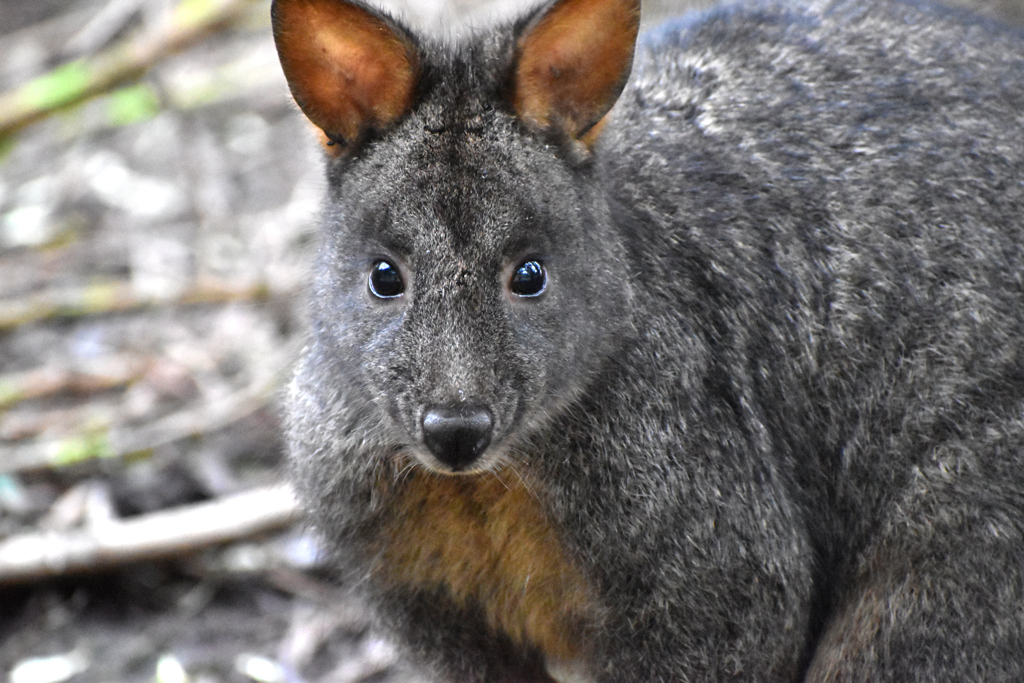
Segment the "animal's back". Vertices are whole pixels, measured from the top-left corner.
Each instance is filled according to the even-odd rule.
[[[1016,31],[950,11],[893,2],[734,5],[661,27],[640,40],[630,80],[609,113],[628,67],[633,38],[616,39],[636,18],[633,0],[559,0],[512,26],[452,48],[423,46],[392,22],[344,0],[276,0],[279,49],[298,102],[329,141],[331,187],[310,346],[291,391],[291,438],[297,479],[315,519],[360,573],[383,619],[420,660],[451,681],[903,680],[1013,680],[1024,676],[1024,80],[1024,37]],[[317,58],[289,46],[304,7],[354,25],[352,43],[384,53],[379,72],[339,49],[354,94],[320,95],[321,72],[305,81]],[[380,73],[395,74],[383,95],[370,94]],[[382,262],[394,288],[373,289]],[[535,290],[521,285],[540,271],[549,278]]]
[[[732,422],[735,440],[760,464],[734,481],[746,508],[793,505],[814,558],[808,630],[823,629],[809,678],[924,680],[964,676],[1008,680],[1021,675],[1024,536],[1024,44],[1021,34],[957,12],[909,4],[844,2],[717,9],[706,19],[666,25],[640,42],[633,82],[620,99],[603,158],[622,227],[634,236],[637,279],[651,296],[649,328],[663,348],[631,364],[652,363],[664,398],[696,395],[706,405],[668,411],[691,416],[712,413],[714,430]],[[744,539],[750,556],[798,558],[797,541],[769,532]],[[681,520],[707,519],[707,508],[684,505],[660,533],[679,533]],[[657,467],[675,469],[698,448],[676,447]],[[680,623],[714,601],[704,596],[691,605],[680,599]],[[677,377],[704,377],[703,390],[680,386]],[[786,538],[795,545],[789,554],[768,549]],[[772,493],[766,497],[742,488],[752,480]],[[776,516],[762,510],[738,527]],[[697,436],[697,443],[716,443],[722,434]],[[681,430],[692,433],[706,428],[695,420]],[[739,604],[719,602],[738,615]]]
[[[1020,418],[1024,393],[1024,128],[1024,35],[959,12],[900,2],[842,2],[725,9],[698,23],[668,24],[641,42],[632,87],[622,96],[605,160],[610,188],[628,216],[620,222],[636,235],[637,259],[652,264],[650,287],[672,289],[664,313],[692,326],[688,305],[707,314],[701,322],[723,332],[722,345],[739,329],[744,338],[735,340],[764,407],[787,411],[778,432],[792,433],[798,424],[816,433],[815,458],[842,450],[843,462],[858,465],[858,452],[875,450],[864,441],[897,436],[908,441],[881,462],[863,463],[874,495],[903,468],[921,466],[924,452],[956,434],[963,438],[993,421]],[[849,470],[828,462],[825,470],[845,476]]]

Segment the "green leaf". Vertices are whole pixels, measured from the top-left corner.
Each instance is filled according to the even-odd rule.
[[[91,459],[111,457],[114,455],[105,432],[99,431],[92,433],[67,439],[58,443],[51,455],[50,459],[54,466],[61,467],[70,465]]]
[[[21,88],[20,96],[28,106],[48,110],[57,109],[75,101],[87,89],[91,82],[90,71],[83,61],[73,61],[31,81]]]
[[[110,95],[107,102],[106,110],[108,121],[115,126],[125,126],[153,118],[160,110],[160,103],[158,95],[150,85],[145,83],[119,89]]]

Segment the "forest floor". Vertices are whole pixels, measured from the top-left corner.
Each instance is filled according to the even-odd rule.
[[[321,161],[307,125],[289,99],[270,35],[269,0],[3,0],[0,4],[0,91],[53,104],[81,85],[82,68],[126,43],[167,47],[174,11],[217,3],[234,8],[230,16],[174,54],[161,51],[147,72],[0,140],[0,673],[11,683],[245,683],[323,683],[416,681],[391,645],[372,632],[362,608],[321,562],[316,538],[301,522],[282,483],[280,393],[303,339],[302,303],[323,187]],[[417,26],[450,27],[507,15],[527,3],[463,0],[411,0],[393,7]],[[1020,18],[1024,1],[1007,0],[995,10]],[[672,2],[660,2],[645,20],[671,12]],[[16,100],[0,94],[0,122]]]
[[[301,301],[322,187],[321,164],[309,131],[289,99],[270,36],[269,1],[240,2],[231,20],[178,54],[164,56],[145,76],[23,130],[0,144],[0,563],[0,674],[12,683],[95,682],[406,681],[393,648],[370,632],[363,612],[319,564],[316,543],[280,495],[282,448],[277,401],[302,339]],[[64,64],[108,52],[123,41],[160,42],[176,4],[159,0],[5,0],[0,5],[0,93],[34,82],[61,95],[77,74],[65,68],[48,81],[39,77]],[[196,508],[223,526],[215,540],[195,536],[195,524],[161,531],[159,514]],[[101,546],[80,557],[82,539],[105,538],[118,545],[109,530],[162,537],[127,553]],[[232,497],[254,492],[275,503],[274,512],[253,527],[248,511],[229,508]]]

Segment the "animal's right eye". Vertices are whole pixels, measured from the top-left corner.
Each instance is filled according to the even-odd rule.
[[[509,287],[514,294],[520,297],[535,297],[544,292],[547,282],[547,274],[543,266],[539,261],[531,259],[521,263],[513,274]]]
[[[368,288],[375,297],[383,299],[391,299],[401,296],[404,291],[404,283],[397,267],[388,261],[382,259],[374,263],[368,279]]]

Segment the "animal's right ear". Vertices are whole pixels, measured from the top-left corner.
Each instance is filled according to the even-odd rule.
[[[412,106],[420,65],[419,50],[413,37],[393,20],[358,3],[348,0],[274,0],[271,9],[273,35],[286,80],[299,108],[324,134],[323,142],[335,157],[347,153],[371,130],[387,130]]]

